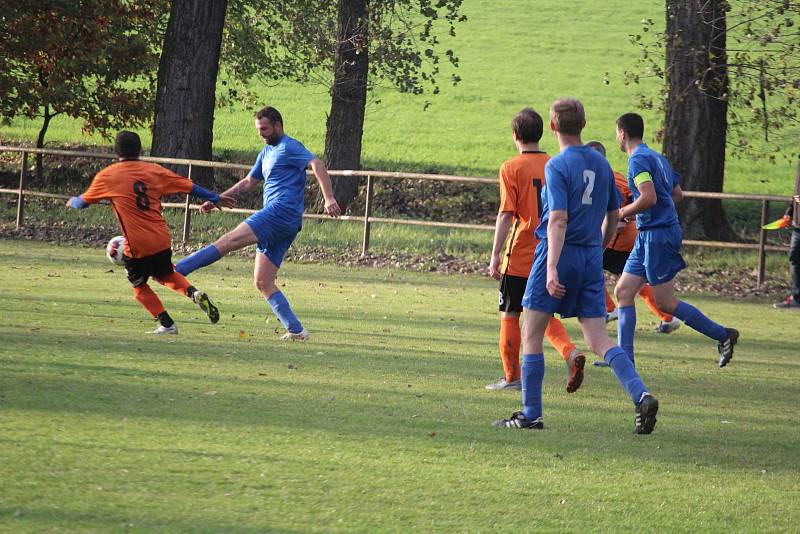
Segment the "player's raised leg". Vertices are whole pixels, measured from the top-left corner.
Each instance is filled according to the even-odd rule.
[[[584,378],[585,356],[572,342],[562,322],[555,317],[551,317],[547,325],[544,335],[566,362],[568,369],[568,377],[566,387],[567,393],[575,393],[580,387]]]
[[[297,340],[304,341],[308,339],[309,335],[293,311],[288,301],[275,284],[278,268],[262,251],[256,254],[254,274],[254,279],[256,287],[262,294],[267,301],[275,315],[287,331],[281,339],[288,340]]]
[[[220,317],[218,309],[212,302],[206,293],[196,288],[182,275],[176,272],[166,274],[152,277],[159,283],[181,295],[188,297],[206,314],[212,323],[217,323]]]
[[[646,285],[640,290],[639,295],[653,314],[657,316],[660,320],[660,324],[655,331],[662,334],[670,334],[679,328],[681,323],[680,320],[658,308],[652,290],[652,286]]]
[[[222,257],[233,251],[239,250],[247,246],[252,245],[258,242],[258,238],[249,224],[246,221],[241,223],[234,229],[227,233],[211,244],[179,261],[175,267],[175,271],[185,276],[196,270],[207,266],[217,261]]]
[[[699,309],[684,301],[680,300],[675,296],[674,279],[668,282],[653,286],[653,293],[657,305],[660,309],[673,315],[695,330],[718,342],[718,351],[720,355],[719,367],[725,367],[733,357],[734,347],[738,343],[739,334],[737,330],[725,327],[715,322],[702,313]]]
[[[605,360],[612,369],[621,384],[636,407],[636,415],[634,432],[638,434],[648,434],[652,432],[656,423],[656,416],[658,409],[658,401],[650,394],[625,350],[615,344],[610,340],[606,331],[604,318],[579,318],[585,341],[590,349]]]

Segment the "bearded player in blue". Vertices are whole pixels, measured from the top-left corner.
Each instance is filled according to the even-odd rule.
[[[310,336],[293,311],[284,295],[276,286],[275,280],[283,258],[302,226],[306,180],[306,168],[310,166],[317,179],[325,201],[324,211],[333,218],[341,214],[333,194],[331,181],[325,165],[299,142],[284,133],[282,116],[275,108],[267,106],[255,114],[255,126],[265,145],[248,175],[225,192],[224,196],[237,197],[263,183],[263,208],[213,243],[178,262],[174,270],[185,275],[215,262],[227,254],[257,243],[254,277],[256,287],[266,299],[274,313],[287,330],[281,339],[305,341]],[[201,211],[207,213],[215,208],[208,202],[201,206]]]
[[[514,413],[510,418],[496,421],[495,427],[520,429],[542,429],[542,384],[544,375],[543,338],[546,326],[553,313],[560,313],[563,318],[577,316],[588,347],[609,364],[636,408],[635,434],[649,434],[655,428],[658,402],[648,391],[625,351],[610,340],[607,333],[603,265],[603,250],[615,234],[618,219],[619,197],[610,165],[601,154],[581,142],[581,132],[585,125],[585,113],[582,104],[577,99],[560,99],[550,107],[550,127],[558,141],[561,152],[547,163],[545,170],[545,184],[542,194],[542,218],[535,235],[540,239],[523,299],[523,362],[521,374],[523,410]]]
[[[621,150],[629,156],[628,182],[634,201],[620,210],[620,218],[636,217],[638,233],[633,248],[615,288],[619,306],[618,341],[633,362],[634,356],[634,335],[636,324],[634,297],[646,283],[650,284],[658,308],[683,321],[686,325],[718,342],[719,367],[725,367],[732,358],[740,332],[714,322],[695,307],[675,296],[675,277],[686,265],[680,253],[682,237],[675,204],[682,196],[681,188],[667,159],[643,143],[644,125],[642,117],[634,113],[626,113],[617,120],[616,137]]]

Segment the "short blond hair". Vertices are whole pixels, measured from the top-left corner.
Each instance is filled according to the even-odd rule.
[[[585,123],[585,113],[583,105],[578,99],[572,98],[563,98],[554,102],[550,108],[550,117],[557,132],[569,135],[580,135]]]

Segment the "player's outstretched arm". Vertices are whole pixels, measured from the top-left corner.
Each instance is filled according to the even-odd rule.
[[[326,167],[322,161],[316,158],[308,162],[318,182],[325,201],[325,212],[332,217],[336,217],[341,214],[341,210],[334,196],[331,180]]]
[[[219,199],[217,203],[208,201],[201,205],[200,210],[203,213],[207,213],[220,206],[229,208],[234,206],[236,198],[252,189],[258,184],[259,180],[256,179],[248,175],[228,189],[219,195]]]
[[[499,280],[501,277],[500,267],[501,261],[500,257],[502,248],[508,236],[509,230],[513,221],[513,212],[503,211],[498,213],[496,220],[495,231],[493,245],[488,273],[493,278]]]

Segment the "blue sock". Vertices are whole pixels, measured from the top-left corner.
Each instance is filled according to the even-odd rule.
[[[679,302],[672,314],[677,317],[690,327],[706,336],[721,342],[728,338],[728,334],[724,327],[713,321],[707,317],[697,308],[683,301]]]
[[[609,365],[624,388],[634,404],[638,404],[642,394],[647,390],[644,384],[626,353],[622,348],[615,346],[608,350],[604,356],[604,359]]]
[[[534,420],[542,416],[542,386],[545,369],[543,353],[523,355],[523,364],[521,370],[521,377],[523,408],[523,412],[526,419],[530,420]]]
[[[635,306],[618,307],[618,344],[627,354],[631,362],[635,365],[634,352],[634,336],[636,325],[636,313]]]
[[[300,333],[304,328],[294,313],[284,295],[279,290],[268,297],[267,301],[275,314],[279,320],[288,331],[292,333]]]
[[[204,267],[213,263],[220,259],[221,256],[218,249],[212,244],[207,246],[200,250],[184,258],[177,263],[175,267],[175,271],[185,276],[198,269]]]

